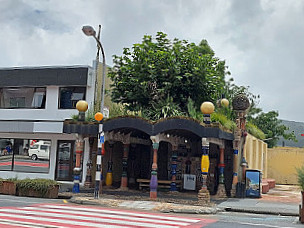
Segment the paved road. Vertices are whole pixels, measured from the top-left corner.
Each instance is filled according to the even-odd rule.
[[[27,197],[23,197],[7,195],[0,195],[0,207],[12,207],[17,206],[15,207],[22,206],[27,206],[32,204],[49,203],[61,203],[64,201],[60,199],[47,199],[39,198]],[[2,228],[1,225],[0,228]]]
[[[299,218],[291,216],[281,216],[265,214],[251,214],[245,213],[227,212],[223,212],[215,215],[203,216],[203,217],[217,220],[217,222],[212,224],[208,225],[208,228],[236,228],[234,227],[241,228],[255,228],[259,227],[270,228],[285,228],[300,227],[304,226],[298,222]]]
[[[77,205],[64,203],[64,201],[59,199],[46,199],[0,195],[0,228],[5,227],[65,227],[105,227],[110,227],[110,225],[120,227],[132,227],[142,225],[141,227],[193,227],[228,228],[233,228],[237,227],[246,228],[260,227],[271,228],[304,227],[298,221],[298,217],[269,215],[263,214],[250,214],[230,212],[224,212],[213,215],[183,214],[175,214],[155,213],[148,211],[143,212],[138,210],[125,209],[127,210],[100,207],[96,206],[91,206]]]
[[[156,227],[163,228],[186,227],[205,227],[209,224],[216,222],[217,220],[193,217],[186,217],[174,215],[152,213],[121,210],[107,208],[66,204],[39,204],[23,207],[0,208],[0,227],[30,227],[34,228],[43,227],[50,227],[73,228],[80,227],[89,228],[105,227],[109,228],[132,227]]]

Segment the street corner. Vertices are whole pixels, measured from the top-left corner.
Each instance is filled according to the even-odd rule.
[[[271,188],[267,194],[262,194],[260,200],[263,201],[278,202],[283,203],[296,204],[300,204],[301,202],[301,191],[299,188],[299,186],[293,185],[276,185],[276,187],[272,189]]]

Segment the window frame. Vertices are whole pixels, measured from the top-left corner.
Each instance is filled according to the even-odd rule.
[[[46,109],[46,103],[47,91],[47,87],[42,87],[38,86],[40,87],[0,87],[0,109]],[[24,107],[17,107],[19,106],[13,107],[5,107],[5,103],[1,103],[4,102],[4,91],[7,90],[11,90],[20,90],[33,89],[33,93],[31,99],[30,106],[26,106],[26,101],[28,97],[24,94],[20,94],[19,96],[12,97],[8,97],[9,101],[8,103],[10,103],[12,99],[23,98],[24,98],[24,103],[25,103]],[[37,92],[42,93],[44,93],[41,103],[41,107],[37,107],[33,106],[33,100]],[[43,90],[41,91],[36,91],[38,90]]]
[[[76,103],[80,100],[84,100],[86,99],[87,87],[85,86],[61,86],[63,87],[59,87],[58,94],[58,109],[61,110],[66,110],[75,109],[76,107]],[[61,99],[61,94],[63,89],[72,89],[71,98],[73,95],[73,93],[77,93],[78,92],[74,90],[81,89],[85,90],[81,93],[83,93],[83,98],[78,100],[74,100],[70,99],[71,107],[61,107],[62,104]],[[74,103],[72,102],[75,101]]]

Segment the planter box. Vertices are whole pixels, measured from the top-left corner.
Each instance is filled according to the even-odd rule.
[[[0,194],[12,195],[16,195],[16,183],[15,183],[11,181],[4,181],[0,182]]]
[[[268,185],[269,183],[269,188],[271,189],[275,188],[275,183],[276,185],[275,180],[276,179],[267,179]]]
[[[269,184],[267,183],[262,183],[262,192],[263,194],[267,194],[268,191],[269,193]]]
[[[21,196],[35,197],[42,198],[58,198],[58,195],[59,185],[54,186],[50,187],[45,195],[44,196],[41,192],[33,190],[33,189],[30,190],[18,189],[18,195]]]

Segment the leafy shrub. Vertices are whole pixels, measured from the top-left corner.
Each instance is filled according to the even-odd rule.
[[[20,192],[24,192],[25,193],[30,191],[31,190],[37,191],[42,197],[45,197],[48,192],[49,189],[58,185],[59,183],[53,180],[47,179],[32,179],[26,178],[28,179],[18,180],[17,183],[17,187]]]
[[[303,166],[299,168],[296,168],[297,173],[298,177],[298,183],[300,186],[303,192],[304,190],[304,166]]]
[[[257,138],[262,140],[265,139],[265,135],[263,131],[261,130],[255,125],[250,122],[247,122],[246,127],[247,131],[252,135]]]
[[[211,114],[211,118],[212,122],[219,122],[221,125],[227,129],[231,130],[232,131],[234,130],[236,126],[235,122],[232,122],[234,121],[228,119],[224,114],[215,112]]]

